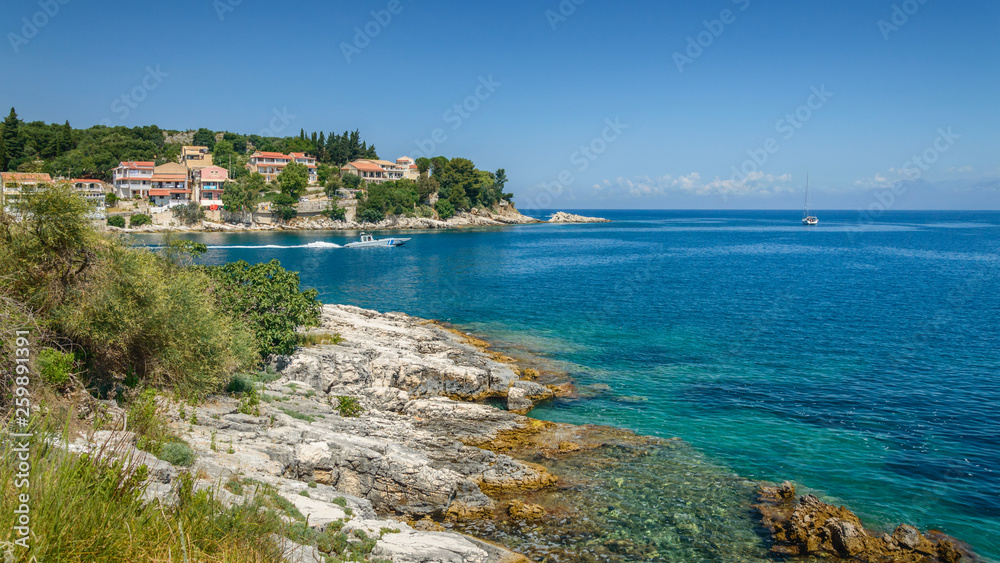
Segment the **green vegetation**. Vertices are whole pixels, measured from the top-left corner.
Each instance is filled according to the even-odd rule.
[[[184,443],[178,442],[168,442],[161,447],[158,453],[158,457],[163,460],[175,465],[188,467],[194,464],[195,460],[195,454],[191,447]]]
[[[448,200],[438,200],[435,205],[435,208],[439,216],[443,221],[455,215],[455,206]]]
[[[24,123],[13,108],[0,126],[0,171],[44,172],[68,177],[95,178],[110,182],[113,170],[121,161],[136,160],[153,161],[157,164],[177,161],[182,143],[167,143],[167,135],[180,132],[163,130],[156,126],[134,127],[109,127],[100,125],[82,130],[72,128],[69,123],[49,124],[39,121]],[[303,130],[297,137],[267,137],[224,132],[220,141],[215,142],[216,132],[201,127],[194,133],[193,144],[210,147],[215,164],[232,170],[234,179],[240,179],[250,174],[244,169],[253,151],[303,152],[316,156],[319,163],[332,170],[359,158],[378,158],[375,148],[362,141],[358,131],[335,134],[313,133],[308,137]],[[43,161],[40,167],[36,161]]]
[[[44,348],[39,353],[37,362],[40,373],[45,381],[54,386],[59,387],[69,382],[75,362],[74,354],[66,353],[50,348]]]
[[[190,201],[186,205],[173,207],[171,211],[174,217],[180,221],[184,225],[190,226],[200,222],[205,219],[205,211],[199,203],[194,201]]]
[[[296,200],[302,195],[309,183],[309,178],[308,167],[303,163],[292,162],[285,167],[279,174],[277,178],[278,185],[282,194],[285,194]]]
[[[243,394],[242,398],[237,408],[238,413],[250,415],[258,417],[261,416],[260,405],[260,397],[255,389],[251,389],[251,390]]]
[[[148,470],[144,465],[132,470],[124,458],[112,463],[103,458],[72,454],[45,439],[50,433],[37,430],[28,453],[32,472],[25,489],[15,489],[18,457],[11,449],[16,442],[6,440],[0,466],[0,481],[4,510],[0,511],[0,526],[9,531],[17,526],[16,493],[27,493],[31,500],[31,553],[38,561],[181,561],[182,552],[191,561],[280,561],[280,546],[270,539],[272,534],[290,534],[274,510],[266,510],[264,500],[252,499],[228,508],[218,501],[212,491],[193,492],[191,476],[183,475],[177,481],[178,502],[174,505],[163,505],[157,501],[147,502],[143,499]]]
[[[252,265],[243,261],[212,267],[203,267],[198,270],[205,273],[215,282],[213,294],[219,307],[234,318],[238,318],[253,331],[256,341],[260,344],[261,359],[269,354],[290,354],[297,344],[297,326],[315,325],[319,320],[320,304],[316,298],[317,290],[299,291],[299,274],[283,269],[277,259],[266,263]]]
[[[120,228],[126,228],[126,221],[124,217],[119,215],[109,216],[107,220],[107,225]]]
[[[284,222],[286,222],[298,216],[298,212],[295,206],[297,199],[289,194],[281,193],[275,196],[273,200],[272,211],[275,217]]]
[[[340,334],[327,332],[309,332],[307,333],[297,333],[297,345],[304,347],[310,347],[326,345],[337,345],[343,342],[343,338]]]
[[[305,421],[310,423],[316,420],[316,416],[307,415],[286,407],[279,407],[279,411],[280,410],[289,416],[296,419]]]
[[[335,202],[331,201],[326,209],[323,214],[330,219],[334,221],[342,221],[346,219],[346,210],[343,208],[338,206]]]
[[[227,183],[224,187],[221,199],[226,210],[236,213],[250,213],[256,210],[257,204],[261,201],[261,197],[267,186],[265,178],[257,172],[239,178],[236,182]]]
[[[139,227],[145,225],[152,224],[153,221],[151,216],[147,214],[140,214],[131,215],[129,223],[131,228]]]
[[[368,208],[358,213],[358,221],[362,223],[368,223],[375,224],[380,222],[385,219],[385,213],[376,209]]]
[[[228,383],[225,389],[226,393],[236,396],[240,396],[254,390],[254,382],[250,376],[246,374],[235,374]]]
[[[337,396],[338,402],[337,409],[342,417],[358,417],[363,411],[363,409],[356,398],[345,396]]]

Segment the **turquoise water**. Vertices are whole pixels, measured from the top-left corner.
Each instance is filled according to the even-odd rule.
[[[801,227],[796,212],[668,211],[607,211],[614,223],[589,225],[538,225],[493,229],[406,233],[414,239],[402,248],[346,249],[334,247],[356,238],[354,233],[313,232],[193,235],[212,247],[207,262],[280,260],[287,268],[301,271],[303,285],[319,289],[322,300],[451,321],[514,348],[532,351],[571,375],[581,388],[603,383],[611,388],[537,408],[531,416],[557,421],[608,424],[662,437],[681,437],[714,462],[746,478],[794,481],[854,510],[871,525],[893,527],[901,521],[950,533],[973,544],[982,555],[1000,558],[1000,212],[896,212],[860,222],[857,212],[823,212],[818,228]]]

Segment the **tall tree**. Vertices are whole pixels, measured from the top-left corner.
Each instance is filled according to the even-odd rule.
[[[287,165],[278,176],[277,181],[282,194],[286,194],[297,200],[305,190],[308,185],[309,181],[308,167],[304,164],[294,162]]]
[[[2,124],[2,134],[0,134],[4,150],[3,160],[0,164],[1,169],[7,171],[12,165],[16,166],[18,160],[22,157],[23,147],[23,139],[20,134],[20,129],[23,122],[18,117],[14,108],[12,107],[9,114],[4,120]]]
[[[199,128],[193,136],[193,144],[196,146],[206,146],[210,151],[214,149],[215,141],[215,136],[213,132],[205,128]]]

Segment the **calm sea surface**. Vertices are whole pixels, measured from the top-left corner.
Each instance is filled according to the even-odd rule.
[[[322,300],[449,321],[507,346],[535,353],[571,375],[584,392],[584,399],[556,402],[533,411],[532,416],[555,421],[615,425],[651,435],[682,438],[718,467],[752,479],[791,480],[831,502],[848,505],[871,525],[891,528],[901,522],[939,529],[972,543],[981,554],[1000,560],[1000,212],[895,212],[861,223],[857,212],[823,212],[819,227],[802,227],[797,212],[669,211],[589,211],[615,220],[610,224],[533,226],[440,232],[381,233],[414,238],[402,248],[345,249],[336,247],[357,238],[355,233],[204,234],[191,237],[212,247],[204,262],[280,260],[286,268],[300,271],[303,285],[318,288]]]

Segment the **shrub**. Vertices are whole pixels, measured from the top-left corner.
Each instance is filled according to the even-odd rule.
[[[145,214],[135,214],[130,217],[129,223],[131,227],[139,227],[145,225],[152,224],[152,216]]]
[[[54,386],[62,386],[68,382],[73,368],[75,359],[73,354],[69,353],[64,353],[51,348],[43,348],[38,355],[38,366],[40,373],[45,381]]]
[[[256,390],[252,389],[245,393],[236,410],[240,413],[260,417],[260,398]]]
[[[227,264],[223,266],[202,268],[213,279],[215,299],[220,307],[232,317],[241,319],[254,333],[259,344],[259,351],[262,358],[270,354],[290,354],[295,348],[297,341],[296,327],[318,323],[321,302],[316,299],[317,290],[299,291],[299,274],[284,269],[276,259],[266,263],[251,265],[244,261]]]
[[[226,393],[239,396],[254,390],[254,383],[251,377],[245,374],[235,374],[230,380],[225,389]]]
[[[126,228],[126,221],[124,217],[119,215],[114,215],[107,218],[107,225],[110,226],[120,228]]]
[[[455,215],[455,207],[450,201],[446,200],[438,200],[435,205],[435,208],[441,220],[446,220]]]
[[[422,218],[432,218],[434,215],[434,209],[427,205],[421,205],[416,208],[415,213],[416,216]]]
[[[174,465],[183,466],[190,466],[194,464],[195,460],[195,453],[187,444],[179,442],[169,442],[162,445],[158,454],[159,458]]]
[[[341,221],[345,220],[346,216],[346,210],[343,208],[338,206],[335,202],[331,202],[328,208],[324,211],[324,215],[330,219],[336,221]]]
[[[191,201],[188,204],[171,208],[172,215],[184,224],[189,226],[204,220],[206,215],[204,210],[198,202]]]
[[[363,411],[363,410],[356,398],[345,396],[337,396],[338,404],[337,408],[342,417],[358,417]]]
[[[377,209],[371,208],[366,208],[358,216],[360,222],[365,223],[377,224],[385,219],[385,214]]]
[[[137,448],[158,455],[162,446],[169,441],[173,441],[178,438],[169,431],[169,427],[156,401],[156,391],[152,389],[147,389],[131,401],[127,411],[127,419],[128,429],[135,433],[137,437]]]

